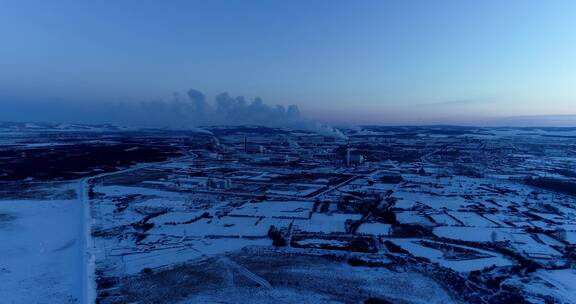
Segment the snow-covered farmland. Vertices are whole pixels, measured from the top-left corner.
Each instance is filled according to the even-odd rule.
[[[82,209],[80,203],[75,200],[60,201],[56,200],[44,201],[40,200],[34,201],[0,201],[0,282],[1,303],[77,303],[81,297],[82,288],[83,262],[82,255],[84,251],[82,239]]]

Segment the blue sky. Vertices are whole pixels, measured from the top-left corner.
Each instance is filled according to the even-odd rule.
[[[576,114],[576,1],[455,1],[383,1],[324,1],[320,0],[284,1],[229,0],[185,1],[52,1],[0,0],[0,104],[8,109],[21,99],[47,104],[57,99],[77,104],[110,100],[148,100],[166,96],[175,91],[183,92],[192,87],[211,95],[225,91],[235,95],[258,96],[273,104],[297,104],[307,116],[327,122],[378,123],[428,123],[470,121],[493,117]]]

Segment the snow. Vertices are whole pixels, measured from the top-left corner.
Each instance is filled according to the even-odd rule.
[[[361,234],[374,235],[389,235],[390,233],[391,225],[389,224],[377,223],[364,223],[358,228],[357,233]]]
[[[505,240],[508,233],[513,229],[502,229],[479,227],[451,227],[444,226],[440,227],[436,227],[433,231],[435,235],[442,237],[467,241],[482,242],[491,242],[494,235],[496,241],[500,241]]]
[[[549,282],[553,284],[560,294],[566,299],[573,303],[576,303],[576,291],[574,287],[574,283],[576,282],[576,270],[572,269],[566,269],[562,270],[542,271],[539,272],[540,277]]]
[[[576,282],[576,269],[562,269],[560,270],[539,270],[532,275],[532,280],[527,285],[523,286],[533,294],[539,294],[551,296],[559,300],[558,303],[576,303],[576,292],[574,288],[574,282]]]
[[[301,246],[317,247],[319,248],[322,246],[343,247],[344,247],[349,244],[348,243],[347,241],[336,240],[330,239],[323,239],[309,238],[311,239],[307,239],[298,241],[296,242]]]
[[[576,232],[572,231],[567,231],[566,234],[566,241],[572,244],[575,244],[576,246]]]
[[[455,225],[459,225],[459,223],[451,217],[449,215],[442,213],[438,213],[440,214],[432,214],[430,215],[434,220],[437,224],[442,225],[451,226]]]
[[[73,303],[82,297],[82,281],[83,255],[84,250],[81,239],[82,225],[82,209],[78,201],[71,200],[63,201],[0,201],[0,214],[11,214],[15,219],[0,224],[0,251],[1,255],[0,264],[0,294],[3,303]]]
[[[304,218],[308,219],[314,204],[313,202],[299,201],[263,201],[265,202],[251,203],[247,203],[238,208],[231,211],[228,215],[251,216],[259,216],[281,218]]]
[[[270,227],[269,226],[257,225],[259,218],[253,217],[224,217],[211,219],[203,218],[193,223],[176,225],[164,225],[158,229],[154,229],[154,233],[157,233],[171,235],[190,236],[203,237],[208,235],[213,236],[237,236],[260,237],[266,236]]]
[[[278,271],[266,277],[273,275],[275,280],[293,280],[299,283],[297,287],[289,287],[274,285],[270,288],[259,288],[255,289],[227,286],[216,289],[211,289],[182,300],[179,304],[206,303],[226,303],[245,302],[261,304],[310,303],[341,303],[335,294],[343,293],[348,294],[352,297],[364,298],[366,294],[378,298],[385,297],[394,303],[409,303],[420,304],[431,303],[442,304],[455,303],[450,296],[440,285],[423,275],[412,272],[395,272],[382,268],[353,267],[345,264],[328,263],[320,264],[306,264],[300,265],[296,264],[288,269]],[[338,277],[338,284],[328,284]]]
[[[426,226],[429,226],[433,224],[430,220],[426,218],[419,215],[418,212],[408,211],[406,212],[400,212],[396,213],[396,217],[399,222],[405,224],[418,224]]]
[[[516,248],[518,251],[523,252],[529,255],[541,257],[559,257],[561,254],[548,245],[537,242],[530,234],[526,233],[519,229],[507,228],[466,227],[436,227],[433,231],[438,236],[466,241],[483,242],[490,242],[494,241],[499,242],[508,241],[512,247]]]
[[[147,195],[160,197],[165,198],[181,198],[185,196],[180,193],[160,190],[141,187],[117,186],[107,186],[98,188],[98,191],[103,193],[108,196],[117,196],[140,195]]]
[[[160,163],[137,165],[130,169],[82,179],[77,190],[82,205],[72,201],[0,201],[0,298],[0,302],[17,303],[88,302],[91,298],[95,258],[101,271],[110,277],[137,274],[144,268],[167,268],[180,263],[189,263],[212,256],[233,255],[240,249],[255,246],[258,250],[258,266],[269,267],[264,260],[266,253],[321,254],[321,249],[290,248],[295,243],[309,247],[347,247],[352,222],[363,219],[356,232],[373,241],[388,239],[413,254],[459,272],[467,272],[491,266],[510,266],[514,262],[486,246],[444,244],[432,236],[424,238],[391,238],[391,226],[382,222],[381,215],[362,206],[365,192],[399,199],[391,208],[400,223],[429,226],[440,237],[484,243],[498,242],[514,252],[547,266],[560,265],[566,261],[562,256],[565,244],[543,233],[527,233],[526,227],[540,227],[549,230],[565,227],[567,241],[576,243],[576,209],[570,208],[573,198],[537,190],[522,184],[520,180],[496,180],[526,174],[543,175],[561,161],[574,162],[574,158],[538,157],[517,167],[488,169],[484,178],[472,178],[454,175],[450,168],[432,160],[435,147],[425,147],[426,155],[421,162],[408,164],[376,162],[353,168],[339,167],[330,160],[314,160],[313,153],[304,153],[312,158],[303,161],[301,170],[290,167],[251,166],[255,158],[246,155],[217,161],[208,153],[202,152],[199,162],[184,161],[190,156]],[[526,280],[527,284],[541,284],[561,299],[573,299],[574,270],[559,270],[532,273],[536,282]],[[176,181],[205,180],[215,175],[234,179],[234,189],[223,191],[203,189],[188,191]],[[368,293],[379,288],[373,281],[374,269],[344,267],[346,273],[340,277],[357,276]],[[389,253],[380,242],[379,253],[327,253],[342,256],[355,256],[378,260]],[[268,234],[273,225],[286,237],[289,246],[276,248]],[[401,173],[404,181],[398,184],[378,183],[378,174]],[[87,183],[95,180],[97,195],[90,202],[93,208],[87,208]],[[307,172],[321,175],[301,180],[277,178]],[[335,180],[322,174],[343,174],[341,184],[326,186]],[[320,273],[328,268],[293,270],[289,272]],[[50,143],[27,141],[29,147],[56,146]],[[402,285],[395,298],[402,302],[406,293]],[[386,283],[395,284],[401,273],[394,273]],[[349,205],[341,199],[346,191],[353,199]],[[89,228],[93,224],[96,232],[92,240]],[[409,302],[428,302],[414,296]],[[422,166],[428,174],[414,174]],[[189,177],[201,172],[207,177]],[[258,202],[265,194],[270,200]],[[384,274],[386,267],[375,267]],[[545,208],[544,202],[557,208]],[[474,150],[475,144],[465,148]]]
[[[126,274],[133,274],[138,273],[145,268],[150,268],[173,267],[175,264],[188,262],[192,260],[201,258],[207,256],[218,255],[237,250],[249,245],[260,246],[271,246],[271,240],[267,239],[259,239],[253,240],[228,238],[222,239],[197,239],[182,245],[163,249],[129,253],[129,254],[122,255],[123,269]]]
[[[295,196],[302,197],[306,197],[324,188],[324,185],[302,184],[293,184],[287,185],[276,185],[265,192],[268,194],[274,195]]]
[[[459,220],[463,222],[466,226],[485,227],[492,227],[497,226],[496,224],[488,220],[473,212],[449,212],[450,214]]]
[[[352,221],[359,220],[362,216],[359,214],[343,214],[335,213],[331,215],[314,213],[310,219],[301,220],[299,219],[294,222],[295,229],[305,232],[312,232],[335,233],[342,233],[346,232],[346,221]]]
[[[427,258],[433,262],[439,263],[441,266],[449,268],[459,272],[468,272],[476,270],[481,270],[487,267],[490,267],[494,265],[499,266],[505,266],[514,265],[511,261],[496,253],[464,246],[455,246],[475,251],[490,257],[461,260],[448,260],[443,257],[443,252],[436,249],[424,246],[418,243],[419,239],[394,239],[393,242],[397,244],[415,256]]]

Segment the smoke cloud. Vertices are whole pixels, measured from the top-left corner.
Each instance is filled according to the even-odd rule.
[[[211,101],[200,91],[191,89],[184,95],[177,93],[166,99],[147,102],[120,105],[119,113],[128,113],[128,117],[118,119],[136,126],[176,128],[183,129],[202,126],[221,125],[254,125],[272,127],[283,127],[313,131],[328,136],[344,138],[345,136],[338,130],[330,126],[302,118],[298,105],[290,105],[286,107],[282,105],[271,106],[265,103],[261,98],[257,97],[250,100],[243,96],[233,96],[228,93],[221,93],[217,95]]]
[[[0,115],[0,119],[26,121],[47,122],[82,123],[112,123],[136,127],[144,127],[178,129],[189,129],[206,126],[226,125],[230,126],[241,125],[254,125],[270,127],[282,127],[312,131],[328,136],[345,137],[340,131],[327,125],[306,119],[302,117],[298,106],[294,105],[285,106],[281,105],[271,106],[258,97],[249,99],[243,96],[233,96],[228,93],[220,93],[210,99],[199,90],[191,89],[184,94],[175,93],[165,98],[151,101],[139,102],[51,102],[45,103],[31,102],[24,107],[17,107],[13,109],[13,114],[6,117]],[[24,114],[29,117],[21,117],[16,114]]]

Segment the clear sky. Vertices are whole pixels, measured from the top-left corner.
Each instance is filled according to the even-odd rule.
[[[576,114],[576,1],[496,0],[473,1],[415,0],[376,1],[300,0],[280,1],[233,0],[179,1],[111,0],[107,1],[57,0],[52,1],[0,0],[0,104],[6,108],[23,99],[47,103],[59,98],[79,103],[97,100],[137,100],[152,99],[194,88],[211,95],[225,91],[235,95],[259,96],[270,103],[297,104],[305,115],[326,122],[345,121],[356,123],[415,123],[464,121],[490,117]]]

